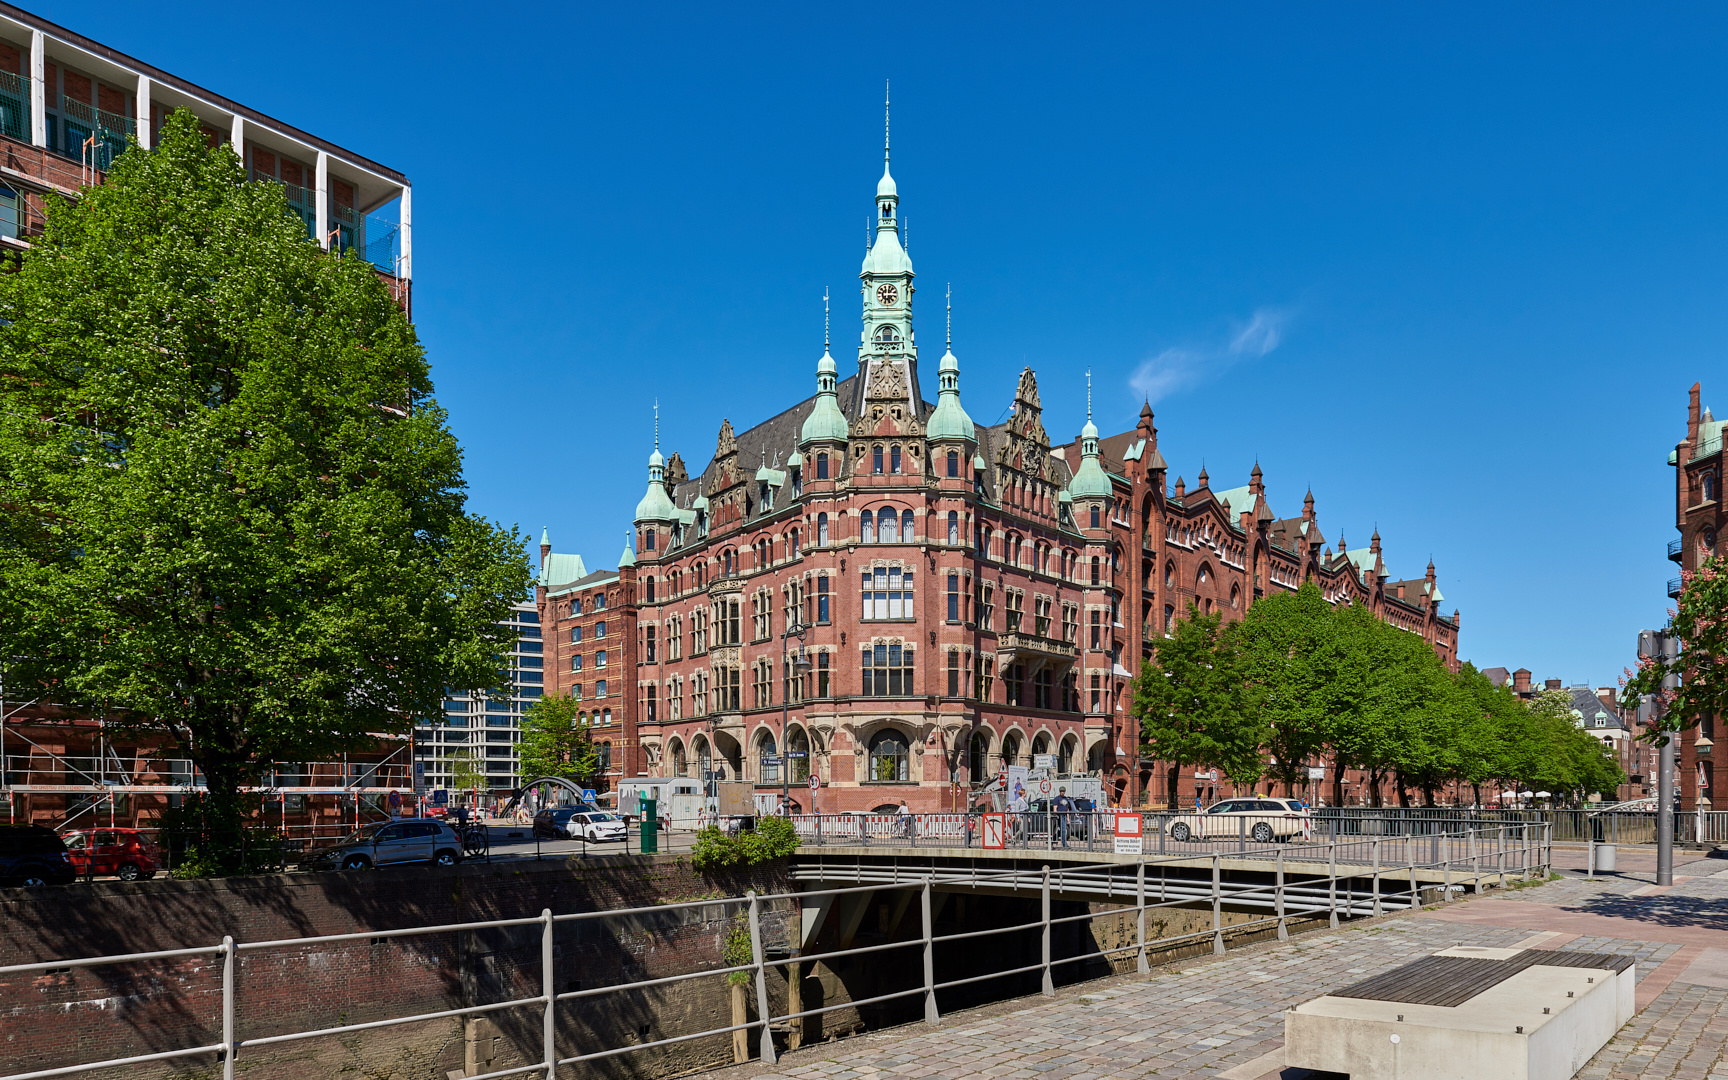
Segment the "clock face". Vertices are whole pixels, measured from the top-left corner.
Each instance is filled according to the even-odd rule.
[[[897,303],[898,293],[896,286],[890,282],[879,285],[876,293],[879,304],[886,306],[891,306]]]

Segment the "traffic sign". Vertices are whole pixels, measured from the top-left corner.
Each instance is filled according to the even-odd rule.
[[[1048,777],[1040,778],[1037,782],[1037,789],[1039,794],[1044,797],[1048,797],[1051,793],[1053,788],[1052,782]]]
[[[809,787],[813,794],[815,792],[820,788],[820,781],[818,777],[814,775],[809,777]]]
[[[585,802],[594,803],[596,799],[596,793],[594,789],[580,789],[580,796]]]
[[[1114,838],[1114,853],[1119,854],[1139,855],[1143,853],[1143,840],[1140,815],[1136,813],[1115,813]]]
[[[986,813],[982,817],[982,827],[981,846],[986,849],[1004,849],[1006,845],[1006,815]]]
[[[808,757],[808,753],[804,751],[788,751],[783,756],[788,759],[803,759]]]
[[[449,793],[447,789],[440,788],[433,791],[433,804],[440,807],[447,806],[449,801]]]

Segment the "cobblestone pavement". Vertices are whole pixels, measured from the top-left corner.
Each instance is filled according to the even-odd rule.
[[[911,1026],[843,1039],[786,1054],[776,1066],[748,1065],[707,1074],[717,1080],[890,1080],[908,1078],[1161,1078],[1218,1077],[1243,1080],[1309,1075],[1281,1065],[1284,1009],[1434,951],[1455,945],[1534,946],[1637,956],[1640,1012],[1579,1074],[1588,1080],[1728,1080],[1728,860],[1712,859],[1678,868],[1674,887],[1658,891],[1647,872],[1591,881],[1569,875],[1564,880],[1248,948],[1216,960],[1183,962],[1148,976],[1122,976],[1060,989],[1056,998],[1019,999],[945,1017],[942,1027]]]

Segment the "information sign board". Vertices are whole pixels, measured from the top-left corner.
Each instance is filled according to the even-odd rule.
[[[986,849],[994,849],[998,850],[1006,848],[1006,816],[1002,814],[987,813],[982,816],[982,841],[981,846]]]
[[[1118,854],[1139,855],[1143,853],[1143,839],[1141,825],[1142,819],[1138,813],[1116,813],[1115,818],[1114,841],[1114,852]]]

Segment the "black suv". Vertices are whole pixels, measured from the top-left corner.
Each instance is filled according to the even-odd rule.
[[[0,886],[35,886],[72,883],[78,874],[67,854],[64,842],[54,830],[40,826],[0,826]]]

